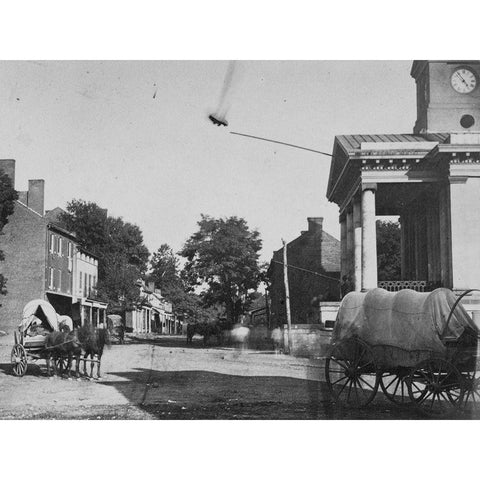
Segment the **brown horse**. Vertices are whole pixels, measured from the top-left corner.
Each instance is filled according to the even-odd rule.
[[[81,349],[84,354],[84,365],[83,372],[86,377],[87,375],[86,364],[88,356],[90,356],[91,362],[90,377],[93,378],[94,361],[93,363],[95,355],[97,358],[97,378],[101,378],[101,359],[105,345],[110,345],[110,340],[108,330],[104,329],[95,328],[90,325],[85,325],[75,330],[81,347]],[[78,362],[77,363],[77,377],[78,375]],[[80,359],[80,352],[78,355],[78,360]]]
[[[53,374],[57,376],[57,366],[60,360],[67,360],[66,370],[68,377],[70,377],[73,358],[78,358],[80,354],[81,352],[81,348],[75,331],[71,331],[67,328],[60,331],[56,331],[49,333],[46,337],[45,345],[47,368],[47,373],[50,377],[51,373],[52,359],[53,361]],[[78,373],[78,359],[76,367]]]

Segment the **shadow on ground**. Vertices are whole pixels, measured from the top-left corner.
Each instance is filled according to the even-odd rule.
[[[287,419],[293,420],[324,419],[413,419],[421,418],[412,410],[399,408],[382,398],[361,410],[337,408],[331,401],[326,383],[315,380],[306,380],[277,376],[244,376],[223,374],[209,371],[165,371],[142,369],[127,372],[109,372],[127,381],[106,382],[109,386],[113,386],[132,404],[136,405],[153,417],[159,419],[251,419],[264,420]]]

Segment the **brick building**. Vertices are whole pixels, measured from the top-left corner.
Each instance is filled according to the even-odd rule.
[[[58,225],[55,216],[51,213],[44,214],[44,180],[29,180],[28,191],[19,193],[14,210],[0,236],[0,248],[5,254],[5,261],[1,262],[0,267],[7,280],[7,295],[1,298],[0,319],[0,329],[11,332],[15,329],[21,319],[23,307],[32,299],[43,299],[48,301],[60,315],[68,315],[78,324],[82,322],[81,307],[82,301],[90,295],[91,291],[83,293],[75,292],[79,249],[75,236]],[[0,160],[0,169],[9,175],[15,185],[15,160]],[[105,316],[106,304],[98,304],[98,319]]]
[[[290,304],[292,323],[297,324],[308,324],[319,323],[319,303],[325,301],[334,301],[339,300],[340,292],[339,286],[340,270],[340,241],[323,230],[323,217],[308,217],[308,230],[301,232],[300,236],[287,244],[289,290],[290,294]],[[283,264],[283,248],[274,252],[267,274],[269,279],[270,315],[270,325],[286,324],[285,294]]]

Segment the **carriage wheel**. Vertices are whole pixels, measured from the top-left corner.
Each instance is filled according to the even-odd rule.
[[[387,399],[399,405],[405,405],[411,403],[408,391],[408,373],[400,373],[382,372],[380,379],[380,386]]]
[[[365,343],[359,339],[353,338],[333,346],[330,354],[326,361],[325,369],[327,382],[330,392],[336,403],[345,406],[350,406],[356,408],[364,407],[370,403],[378,390],[379,380],[376,363],[371,348]]]
[[[407,382],[410,399],[421,412],[427,415],[440,417],[448,414],[457,409],[462,405],[464,394],[464,385],[462,377],[460,373],[454,365],[443,359],[431,359],[420,362],[417,366],[412,369]]]
[[[16,344],[13,348],[11,354],[11,362],[14,375],[20,377],[24,376],[27,370],[27,355],[24,347],[20,344]]]
[[[480,409],[480,372],[476,371],[471,372],[463,373],[465,389],[464,401],[463,407],[470,410],[476,410]]]

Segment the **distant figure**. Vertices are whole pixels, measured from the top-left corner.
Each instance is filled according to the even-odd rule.
[[[231,332],[231,336],[232,342],[235,348],[239,350],[243,351],[247,346],[248,339],[250,332],[249,328],[245,326],[240,324],[236,324],[233,328]]]
[[[273,345],[276,356],[282,352],[283,337],[283,333],[281,328],[277,324],[277,327],[272,330],[271,334],[271,338]]]

